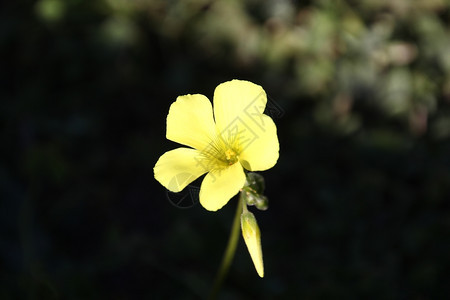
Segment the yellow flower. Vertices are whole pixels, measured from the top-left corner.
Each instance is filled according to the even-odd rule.
[[[263,113],[267,102],[267,96],[262,87],[248,81],[234,80],[220,84],[214,91],[214,110],[208,98],[200,94],[179,96],[171,106],[167,118],[167,139],[190,147],[182,147],[164,153],[157,162],[154,168],[154,176],[164,187],[173,192],[178,192],[182,190],[190,183],[202,175],[208,173],[203,180],[200,189],[200,203],[206,210],[215,211],[223,207],[245,184],[245,177],[244,168],[250,171],[260,171],[268,169],[274,166],[278,159],[279,145],[275,125],[271,118]]]

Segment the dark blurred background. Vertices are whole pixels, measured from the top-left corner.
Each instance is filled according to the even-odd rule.
[[[272,115],[277,125],[281,150],[277,166],[264,172],[270,209],[264,212],[253,210],[261,227],[266,277],[258,278],[242,238],[220,299],[445,299],[449,295],[450,243],[450,4],[448,0],[233,1],[91,0],[41,0],[37,1],[7,1],[0,11],[1,78],[0,101],[0,299],[198,299],[207,296],[224,250],[235,210],[236,198],[215,214],[198,205],[180,210],[168,200],[166,190],[153,178],[153,167],[160,155],[178,145],[165,139],[165,120],[170,105],[179,94],[200,93],[211,98],[217,84],[234,78],[250,80],[263,86],[278,110]]]

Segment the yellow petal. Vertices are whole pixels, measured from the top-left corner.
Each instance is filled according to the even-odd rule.
[[[245,175],[242,166],[238,163],[236,163],[224,169],[210,171],[205,177],[201,185],[199,199],[200,197],[200,202],[205,209],[212,211],[216,211],[221,208],[234,196],[238,193],[245,183]]]
[[[159,181],[164,187],[173,192],[178,192],[182,190],[190,183],[203,174],[207,172],[203,165],[199,163],[199,158],[201,158],[200,152],[194,149],[184,148],[179,148],[166,152],[161,156],[155,165],[154,172],[155,179]]]
[[[258,115],[263,113],[267,102],[267,97],[265,92],[262,87],[248,81],[238,80],[233,80],[221,84],[215,89],[213,103],[214,101],[214,115],[217,126],[220,132],[224,131],[235,123],[239,119],[245,120],[243,119],[251,118],[254,114]]]
[[[247,247],[257,272],[260,277],[264,277],[264,270],[262,250],[261,245],[260,230],[257,223],[256,219],[252,213],[248,211],[242,213],[241,218],[241,224],[242,234]]]
[[[261,114],[254,123],[247,123],[249,129],[241,131],[240,140],[245,141],[242,145],[241,152],[239,156],[240,161],[244,168],[251,171],[261,171],[269,169],[275,165],[279,156],[279,144],[277,136],[277,129],[272,119],[268,115]]]
[[[196,149],[201,150],[209,144],[215,135],[215,125],[213,117],[211,102],[204,95],[198,94],[190,95],[179,96],[175,102],[171,105],[167,119],[167,130],[166,135],[167,139],[171,140],[178,143],[190,146]]]

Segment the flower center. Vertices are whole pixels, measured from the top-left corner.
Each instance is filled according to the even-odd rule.
[[[231,149],[227,149],[225,152],[226,160],[227,161],[230,166],[238,161],[238,159],[237,155],[235,151]]]
[[[201,151],[201,155],[196,159],[198,163],[204,167],[207,170],[221,169],[226,168],[238,162],[239,160],[240,149],[239,144],[236,139],[225,139],[220,136],[218,138],[212,139],[211,143]]]

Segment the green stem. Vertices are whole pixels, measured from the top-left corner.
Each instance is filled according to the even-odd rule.
[[[242,212],[242,203],[243,201],[241,195],[239,195],[239,202],[237,206],[236,213],[234,218],[233,223],[228,242],[220,267],[217,273],[213,287],[209,296],[209,299],[216,299],[221,287],[230,267],[232,261],[234,257],[239,238],[240,226],[240,219]]]

